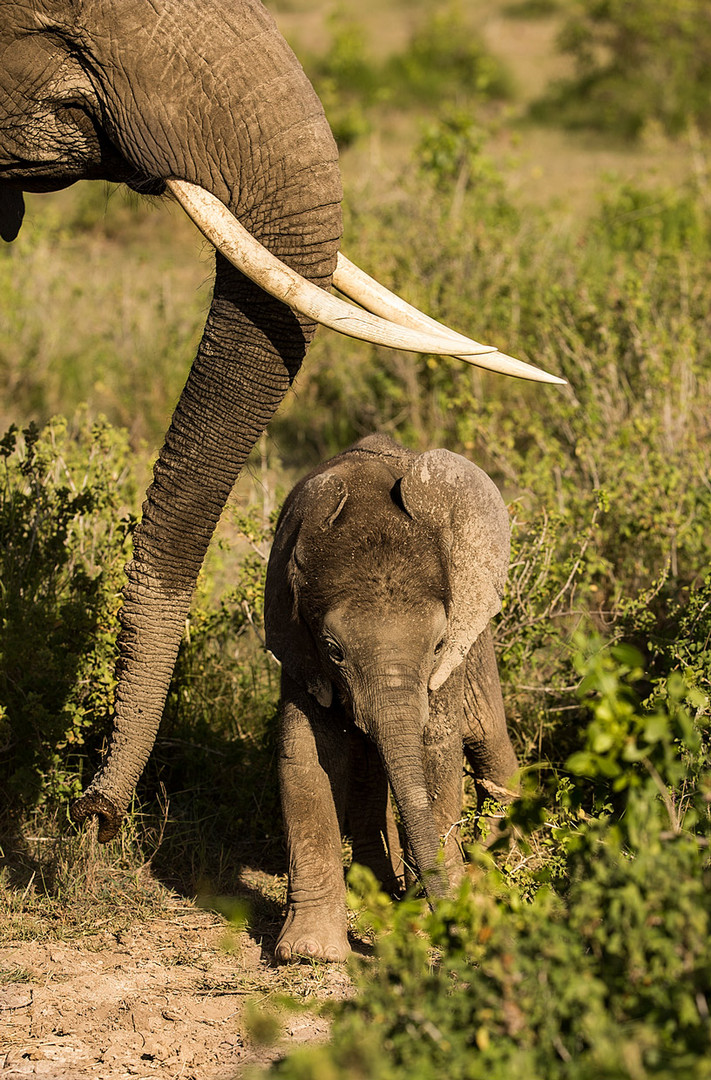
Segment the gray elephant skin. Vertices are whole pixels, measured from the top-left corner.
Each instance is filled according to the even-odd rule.
[[[169,177],[192,182],[218,197],[261,242],[309,281],[329,287],[341,233],[341,189],[335,143],[316,94],[261,2],[251,0],[0,0],[0,236],[13,240],[23,220],[23,191],[52,191],[84,178],[124,182],[140,192],[161,194]],[[114,733],[108,760],[72,813],[77,821],[98,814],[101,841],[113,837],[152,747],[196,579],[208,542],[241,466],[294,379],[316,325],[262,291],[218,254],[214,294],[198,353],[160,453],[137,532],[122,607]]]
[[[279,774],[289,862],[289,909],[275,952],[281,962],[303,956],[341,961],[348,953],[341,834],[346,830],[352,838],[353,860],[371,868],[386,889],[397,894],[403,879],[403,856],[388,793],[393,792],[403,832],[405,880],[415,872],[431,897],[445,892],[464,872],[457,825],[462,813],[463,753],[477,779],[507,785],[518,767],[507,729],[489,621],[499,610],[509,562],[509,516],[497,488],[480,467],[442,448],[417,455],[381,435],[364,438],[298,483],[286,500],[280,516],[268,568],[265,601],[266,643],[282,665],[282,711]]]

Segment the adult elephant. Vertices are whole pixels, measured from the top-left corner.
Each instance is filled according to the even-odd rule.
[[[162,194],[169,186],[226,255],[217,254],[214,293],[201,344],[157,462],[134,542],[122,607],[114,731],[107,760],[72,812],[76,821],[98,814],[100,841],[113,837],[153,744],[196,577],[215,524],[248,453],[282,399],[301,364],[318,319],[381,342],[433,352],[476,353],[482,347],[426,322],[426,337],[344,309],[326,292],[335,269],[341,228],[337,151],[318,99],[298,63],[259,0],[0,0],[0,236],[12,240],[23,217],[22,191],[51,191],[85,178],[124,182],[139,192]],[[389,295],[372,296],[372,283],[343,260],[338,285],[399,325],[423,320]],[[490,351],[477,359],[495,368],[530,376],[533,372]]]

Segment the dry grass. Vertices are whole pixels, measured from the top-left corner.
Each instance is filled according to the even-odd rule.
[[[19,236],[0,268],[8,326],[0,352],[0,424],[23,423],[33,418],[43,421],[58,410],[70,415],[84,401],[93,415],[102,413],[131,432],[134,443],[146,438],[153,446],[165,428],[189,367],[209,303],[212,260],[201,239],[176,208],[129,204],[116,193],[105,202],[103,186],[80,184],[66,191],[46,196],[28,195],[26,216]]]

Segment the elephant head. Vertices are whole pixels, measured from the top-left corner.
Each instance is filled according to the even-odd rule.
[[[98,814],[101,841],[113,836],[153,744],[196,577],[210,537],[243,462],[282,399],[300,365],[318,320],[358,336],[405,348],[464,355],[466,359],[525,377],[539,377],[535,370],[437,325],[388,293],[343,259],[337,264],[341,195],[336,148],[318,99],[298,63],[259,0],[0,0],[0,236],[13,240],[23,219],[23,191],[49,191],[85,178],[121,181],[140,192],[160,194],[169,189],[217,245],[215,289],[202,341],[157,462],[134,543],[121,616],[114,733],[106,762],[72,812],[76,820]],[[354,308],[326,292],[334,275],[337,286],[375,314]]]
[[[335,695],[379,748],[420,876],[436,873],[438,844],[422,762],[424,733],[429,717],[429,695],[440,689],[463,661],[493,615],[499,611],[509,561],[509,524],[507,510],[495,485],[481,469],[450,451],[434,450],[417,455],[378,435],[363,440],[295,487],[282,512],[268,569],[265,614],[267,644],[292,679],[306,688],[325,710],[331,706]]]

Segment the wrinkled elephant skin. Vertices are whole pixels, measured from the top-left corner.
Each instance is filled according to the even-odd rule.
[[[415,871],[429,896],[440,895],[464,873],[457,831],[462,807],[463,751],[477,779],[505,786],[517,769],[508,733],[489,623],[499,609],[509,562],[509,517],[496,486],[480,468],[445,449],[416,454],[377,434],[328,461],[294,488],[282,510],[268,567],[265,606],[267,645],[282,663],[282,724],[279,769],[289,860],[289,905],[276,956],[284,962],[303,955],[337,961],[348,955],[341,833],[351,834],[354,861],[371,868],[385,888],[396,894]],[[390,803],[389,787],[397,804],[404,841],[404,857]]]
[[[12,241],[20,228],[24,209],[22,191],[54,190],[84,178],[124,181],[140,192],[162,194],[170,177],[196,184],[220,199],[259,241],[308,280],[327,288],[335,265],[341,228],[337,151],[321,106],[299,64],[259,0],[0,0],[0,236]],[[98,815],[101,841],[113,837],[154,742],[194,584],[212,532],[241,467],[298,371],[315,326],[260,290],[218,255],[214,294],[202,341],[161,451],[135,536],[121,616],[114,732],[108,756],[83,798],[72,808],[75,821]]]

